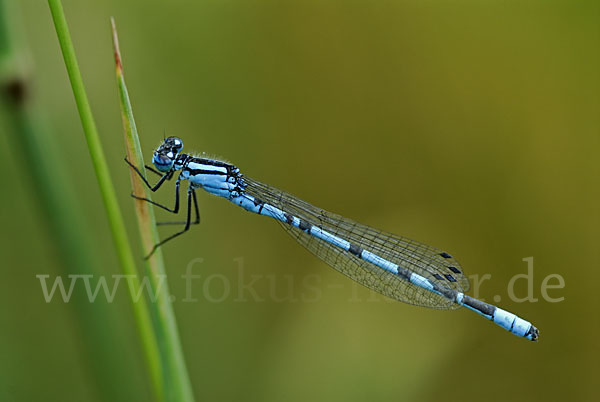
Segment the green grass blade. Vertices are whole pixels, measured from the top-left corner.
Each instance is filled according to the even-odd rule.
[[[194,401],[193,395],[179,338],[175,317],[170,300],[170,294],[168,285],[166,281],[166,273],[161,249],[159,249],[146,261],[146,268],[150,278],[154,293],[157,297],[156,302],[151,304],[151,309],[154,315],[157,334],[161,348],[161,355],[163,359],[163,372],[165,379],[165,393],[168,401]],[[122,61],[114,19],[111,19],[116,70],[117,83],[120,99],[127,157],[136,166],[145,174],[144,162],[136,126],[128,93],[124,78]],[[150,203],[134,199],[135,210],[144,254],[148,255],[159,240],[153,208]],[[134,194],[141,197],[150,198],[150,191],[142,182],[133,169],[130,169],[130,177]],[[162,283],[158,280],[163,277]]]
[[[92,162],[105,208],[111,232],[123,274],[133,276],[132,284],[136,293],[140,287],[132,251],[130,246],[112,182],[84,87],[63,10],[60,0],[48,0],[49,5],[75,99],[79,113]],[[156,397],[160,399],[163,394],[163,382],[161,374],[160,354],[147,303],[144,297],[137,301],[133,299],[135,293],[131,293],[133,310],[149,373]]]
[[[29,187],[30,197],[35,203],[35,215],[39,220],[40,230],[48,232],[48,239],[54,246],[59,263],[56,267],[62,276],[79,274],[99,278],[105,273],[100,264],[99,255],[92,246],[92,239],[82,217],[83,213],[79,204],[64,162],[64,156],[59,151],[52,130],[46,123],[43,113],[31,88],[35,72],[30,63],[31,57],[22,28],[23,24],[18,2],[10,0],[0,0],[0,119],[4,123],[2,127],[11,142],[11,150],[29,167],[22,170],[21,178]],[[117,318],[110,304],[100,302],[91,303],[82,289],[76,289],[67,307],[74,322],[74,333],[82,342],[72,346],[90,369],[90,392],[100,400],[120,401],[131,400],[134,392],[126,376],[128,367],[120,362],[122,354],[126,352],[122,337],[115,329]],[[21,267],[33,273],[34,267]]]

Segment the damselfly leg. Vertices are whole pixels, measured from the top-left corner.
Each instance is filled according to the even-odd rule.
[[[187,215],[184,229],[164,239],[155,245],[149,254],[145,258],[149,258],[159,247],[163,245],[167,242],[171,240],[188,231],[191,225],[191,219],[192,199],[196,200],[195,199],[195,193],[190,183],[188,187],[187,196]]]
[[[158,172],[153,169],[150,170],[155,173],[161,175],[161,177],[157,183],[153,186],[149,183],[145,176],[140,172],[138,168],[134,165],[125,157],[124,160],[130,167],[134,169],[134,170],[152,192],[154,192],[158,190],[166,180],[170,180],[173,175],[172,171],[162,174]]]
[[[190,222],[191,225],[196,225],[200,223],[200,217],[198,205],[197,200],[196,193],[194,189],[191,190],[192,195],[194,208],[195,212],[195,217],[196,217],[194,221]],[[157,222],[157,225],[178,225],[187,224],[187,222],[183,221],[166,221],[164,222]]]
[[[160,176],[164,176],[162,175],[164,174],[154,169],[152,166],[146,164],[144,165],[146,169]]]
[[[186,225],[183,230],[168,237],[155,245],[149,254],[144,258],[149,258],[156,250],[160,246],[170,240],[186,232],[192,224],[199,224],[200,220],[199,210],[197,202],[197,198],[194,190],[191,185],[188,186],[187,197],[187,203],[188,209],[187,214],[187,218],[185,222],[178,221],[174,222],[160,222],[156,225],[182,224]],[[146,166],[152,172],[161,176],[156,185],[152,186],[138,168],[125,158],[126,163],[135,171],[149,189],[154,192],[158,190],[166,180],[170,180],[173,175],[172,171],[163,174],[150,167]],[[179,199],[181,175],[176,179],[175,192],[175,204],[172,209],[159,203],[144,197],[140,197],[134,194],[130,195],[136,199],[148,202],[169,212],[176,214],[179,212]],[[192,223],[191,218],[191,213],[192,203],[193,202],[196,218]]]

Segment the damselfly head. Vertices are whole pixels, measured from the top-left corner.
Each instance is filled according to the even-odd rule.
[[[177,158],[177,156],[183,147],[183,143],[181,139],[176,137],[167,137],[163,142],[154,152],[152,161],[155,166],[159,171],[163,172],[167,172],[172,169],[173,165]]]

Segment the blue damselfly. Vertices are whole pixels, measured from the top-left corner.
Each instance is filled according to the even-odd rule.
[[[168,137],[154,152],[152,161],[156,169],[146,166],[151,171],[162,177],[153,187],[138,169],[126,160],[153,192],[179,172],[175,186],[175,206],[170,208],[145,198],[135,197],[149,202],[172,213],[179,213],[179,193],[181,182],[187,179],[187,217],[184,229],[168,237],[155,246],[150,255],[161,245],[189,230],[190,225],[200,222],[195,190],[201,188],[210,193],[224,198],[248,211],[273,218],[300,243],[336,270],[365,286],[385,296],[410,304],[439,309],[456,309],[462,306],[474,311],[516,335],[534,341],[538,339],[539,332],[531,323],[495,306],[465,295],[469,288],[469,282],[457,260],[445,251],[396,235],[380,231],[318,208],[294,196],[243,175],[236,166],[219,160],[196,157],[181,153],[184,144],[180,138]],[[195,211],[195,221],[191,220],[192,206]]]

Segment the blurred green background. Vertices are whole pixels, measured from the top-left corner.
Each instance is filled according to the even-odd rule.
[[[542,331],[539,344],[519,339],[466,310],[437,311],[384,300],[356,286],[297,245],[275,222],[250,214],[224,201],[199,192],[202,224],[164,248],[174,305],[194,392],[198,401],[445,400],[593,400],[600,368],[597,335],[600,328],[598,288],[600,98],[600,7],[597,1],[147,1],[63,1],[84,78],[135,250],[139,250],[124,152],[108,17],[116,18],[130,93],[147,160],[165,133],[183,137],[187,152],[207,152],[235,163],[243,173],[290,192],[314,204],[361,222],[443,248],[459,258],[467,274],[492,277],[480,283],[478,295],[531,321]],[[65,303],[57,296],[46,304],[37,275],[66,275],[55,237],[40,206],[28,167],[36,162],[25,157],[3,111],[0,153],[2,164],[0,334],[0,400],[5,401],[146,401],[151,395],[125,286],[119,287],[114,303],[95,301],[108,313],[102,318],[87,316],[112,341],[97,346],[81,324],[78,302]],[[37,122],[64,158],[57,162],[76,196],[82,239],[93,246],[96,265],[108,276],[120,273],[63,61],[46,2],[21,2],[21,16],[14,20],[26,38]],[[519,302],[509,297],[508,284],[515,275],[527,273],[527,257],[534,257],[532,289],[537,302]],[[559,273],[566,285],[547,293],[561,302],[545,301],[541,289],[545,277]],[[514,286],[517,297],[527,296],[527,282],[519,278]],[[189,266],[198,277],[187,286],[183,276]],[[172,203],[172,191],[164,190],[156,199]],[[197,301],[184,303],[190,289]]]

